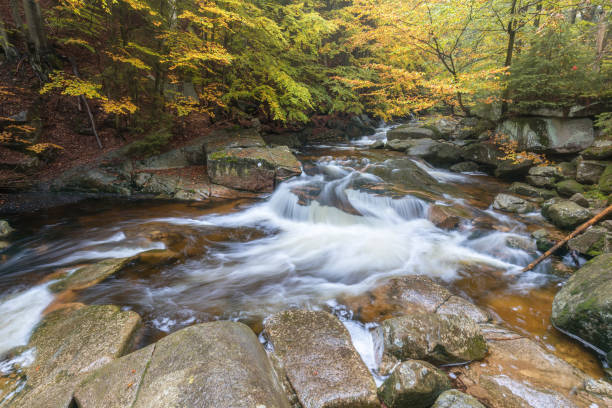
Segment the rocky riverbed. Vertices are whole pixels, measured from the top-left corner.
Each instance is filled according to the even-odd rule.
[[[47,187],[51,190],[92,194],[99,198],[35,214],[16,216],[1,224],[0,305],[3,340],[0,344],[0,407],[142,407],[194,406],[212,407],[606,407],[612,405],[612,390],[601,367],[611,349],[610,220],[569,241],[566,258],[555,258],[522,275],[519,270],[567,232],[609,204],[607,144],[596,144],[589,130],[567,136],[563,119],[547,125],[547,146],[526,144],[526,148],[545,149],[568,156],[551,166],[509,162],[494,145],[477,140],[490,124],[430,120],[383,129],[361,139],[356,131],[350,141],[331,131],[317,141],[335,145],[302,148],[303,134],[291,148],[277,145],[278,137],[251,129],[222,130],[182,148],[136,162],[115,151],[93,168],[71,170]],[[117,196],[158,198],[156,202],[98,201],[108,194]],[[493,179],[482,172],[513,178],[513,183]],[[190,200],[183,204],[164,203],[161,199]],[[505,122],[504,129],[519,129]]]

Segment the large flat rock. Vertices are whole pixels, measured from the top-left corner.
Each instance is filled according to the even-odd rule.
[[[348,331],[337,318],[327,312],[295,310],[278,313],[267,319],[264,324],[264,335],[273,347],[273,353],[279,360],[300,403],[305,408],[364,407],[379,407],[376,388],[373,378],[352,344]]]
[[[143,349],[125,356],[102,368],[83,381],[75,393],[75,400],[79,406],[91,408],[108,408],[131,407],[138,408],[193,407],[228,408],[232,407],[267,408],[289,408],[289,402],[272,368],[265,351],[255,335],[248,327],[240,323],[225,321],[220,321],[195,325],[178,331]]]
[[[480,362],[463,367],[455,367],[450,370],[465,387],[465,392],[476,397],[488,407],[497,408],[562,407],[591,407],[595,404],[600,407],[609,406],[612,401],[587,391],[585,386],[588,376],[564,361],[550,353],[534,341],[503,328],[492,324],[481,325],[486,338],[489,351],[488,355]]]
[[[258,192],[272,192],[277,184],[291,177],[301,174],[301,167],[300,163],[286,146],[278,146],[273,148],[263,147],[228,148],[207,154],[207,171],[212,182],[235,189]]]
[[[33,363],[24,369],[27,379],[25,390],[8,406],[21,407],[30,407],[69,408],[72,398],[73,390],[86,374],[90,373],[127,353],[133,347],[141,321],[140,316],[134,312],[121,310],[116,306],[92,306],[74,305],[53,312],[46,316],[35,330],[28,344],[27,348],[35,348],[36,357]]]

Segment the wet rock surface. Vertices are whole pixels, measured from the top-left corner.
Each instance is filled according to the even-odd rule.
[[[302,406],[306,408],[327,407],[379,407],[376,395],[376,388],[373,378],[353,346],[348,332],[342,323],[335,317],[325,312],[317,312],[296,310],[278,313],[268,318],[264,324],[264,336],[269,342]]]
[[[387,140],[395,140],[418,139],[427,138],[431,139],[435,137],[435,133],[430,129],[419,126],[415,124],[408,124],[404,125],[401,125],[387,132]]]
[[[551,221],[557,227],[565,229],[571,229],[576,227],[587,221],[591,218],[591,213],[586,209],[572,201],[568,200],[556,200],[554,199],[542,205],[542,215]]]
[[[289,404],[263,348],[254,333],[246,326],[240,323],[224,321],[194,325],[171,334],[150,346],[128,355],[97,371],[84,380],[75,393],[75,399],[79,406],[96,407],[168,407],[172,406],[191,407],[256,407],[260,406],[288,408]]]
[[[605,353],[612,351],[612,254],[603,254],[594,259],[575,272],[555,297],[552,307],[552,322],[561,329],[581,338],[599,348]]]
[[[70,407],[73,391],[85,375],[105,365],[130,351],[135,344],[137,332],[142,322],[138,314],[129,311],[123,312],[116,306],[92,306],[74,305],[53,312],[46,316],[33,333],[27,347],[36,349],[36,356],[34,362],[24,370],[27,380],[25,389],[8,406],[15,407]]]
[[[446,373],[438,369],[433,365],[423,361],[413,360],[409,360],[399,364],[378,390],[379,398],[387,407],[392,408],[410,407],[419,408],[426,408],[431,406],[441,393],[451,388],[451,383]]]
[[[481,362],[465,367],[450,370],[466,388],[465,392],[477,398],[487,406],[504,408],[529,407],[588,407],[594,403],[600,406],[607,406],[611,401],[593,394],[585,389],[585,382],[589,377],[561,359],[551,354],[534,341],[494,324],[483,324],[482,330],[487,340],[489,353]]]
[[[524,199],[511,195],[503,193],[499,193],[495,198],[493,204],[493,208],[498,210],[515,213],[522,214],[534,211],[536,207],[531,203]]]
[[[131,260],[130,258],[114,258],[112,259],[104,260],[91,265],[81,267],[64,278],[52,284],[50,288],[53,292],[58,292],[66,290],[76,290],[83,289],[96,284],[113,275],[128,265]]]
[[[443,315],[431,313],[418,313],[385,320],[377,331],[377,335],[383,340],[385,353],[390,354],[401,360],[412,359],[426,360],[435,364],[445,364],[466,362],[483,358],[487,352],[487,345],[478,325],[470,317],[459,315]]]
[[[439,395],[432,407],[433,408],[485,408],[477,399],[467,394],[461,392],[457,390],[448,390]]]

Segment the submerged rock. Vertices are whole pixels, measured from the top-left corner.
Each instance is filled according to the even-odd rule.
[[[128,355],[97,371],[83,381],[74,394],[78,406],[97,408],[116,407],[152,408],[157,407],[250,407],[289,408],[289,404],[263,348],[254,334],[248,327],[240,323],[225,321],[220,321],[191,326],[169,335],[150,346]]]
[[[591,217],[591,212],[572,201],[566,200],[560,200],[552,199],[542,205],[542,215],[551,221],[557,227],[565,229],[571,229],[576,227],[589,220]]]
[[[435,364],[444,364],[464,362],[481,359],[486,355],[487,349],[485,340],[477,324],[470,318],[464,315],[448,315],[429,313],[419,313],[385,320],[377,330],[377,334],[383,341],[385,353],[390,354],[401,360],[412,359],[426,360]]]
[[[304,408],[343,407],[375,407],[379,406],[376,394],[376,386],[370,373],[353,346],[348,331],[338,319],[329,313],[299,310],[280,312],[265,320],[263,334],[273,348],[273,353],[278,359],[300,403]]]
[[[104,260],[94,264],[81,267],[66,277],[51,285],[50,288],[53,292],[58,292],[66,290],[77,290],[86,288],[94,285],[113,275],[125,267],[130,262],[131,258],[115,258],[113,259]]]
[[[612,254],[605,254],[597,257],[575,272],[568,281],[556,295],[553,302],[551,320],[555,326],[572,334],[599,348],[605,353],[612,351]]]
[[[465,392],[476,397],[487,406],[499,408],[558,407],[588,407],[595,403],[600,407],[610,405],[608,401],[585,390],[584,383],[589,377],[566,362],[552,354],[532,340],[494,324],[483,324],[481,328],[486,338],[489,351],[488,355],[480,362],[466,366],[452,368],[451,372],[457,377],[457,381],[465,387]]]
[[[493,204],[493,209],[509,212],[515,213],[522,214],[534,211],[536,207],[531,203],[519,197],[507,194],[501,193],[495,197]]]
[[[432,408],[485,408],[477,399],[469,395],[464,393],[457,390],[448,390],[439,395]]]
[[[408,360],[398,365],[389,377],[385,381],[379,389],[378,394],[382,402],[389,408],[400,408],[404,407],[419,408],[426,408],[431,406],[441,393],[451,388],[451,384],[447,374],[427,362],[414,360]]]

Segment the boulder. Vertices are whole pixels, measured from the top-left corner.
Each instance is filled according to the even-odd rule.
[[[404,188],[411,189],[429,191],[435,190],[439,187],[440,183],[419,166],[411,158],[404,158],[400,159],[392,159],[387,161],[382,165],[378,165],[368,166],[365,171],[375,175],[388,183],[398,185]]]
[[[9,406],[39,408],[68,408],[72,406],[73,391],[86,374],[90,373],[127,353],[134,347],[138,330],[141,324],[141,318],[133,311],[121,311],[118,306],[86,306],[73,304],[73,306],[57,310],[47,315],[34,331],[27,347],[36,349],[35,361],[25,369],[27,380],[26,387]]]
[[[497,210],[514,213],[522,214],[534,211],[536,207],[531,203],[519,197],[507,194],[501,193],[495,197],[493,204],[493,208]]]
[[[594,132],[592,120],[587,118],[575,119],[570,119],[539,117],[516,117],[518,118],[507,119],[498,126],[497,132],[507,138],[517,142],[520,149],[528,151],[558,153],[556,154],[576,153],[591,146],[594,141]]]
[[[577,193],[584,193],[585,189],[583,185],[574,180],[569,179],[557,183],[555,186],[556,191],[563,197],[570,197]]]
[[[585,159],[594,160],[605,160],[612,159],[612,138],[608,137],[604,138],[599,138],[594,142],[592,146],[588,148],[581,152],[581,156]]]
[[[447,374],[427,362],[415,360],[409,360],[399,364],[378,390],[378,395],[386,407],[393,408],[411,407],[412,408],[426,408],[431,406],[441,393],[451,388],[451,384]]]
[[[479,171],[480,167],[477,163],[470,161],[465,161],[452,165],[450,168],[451,171],[458,172],[474,172]]]
[[[580,193],[576,193],[570,197],[570,201],[574,202],[579,205],[585,208],[589,208],[590,204],[587,198],[586,198]]]
[[[555,240],[551,237],[549,232],[545,229],[540,229],[533,232],[532,235],[536,242],[536,246],[538,250],[544,252],[551,248],[556,244]]]
[[[463,149],[463,159],[481,164],[493,170],[495,176],[504,178],[509,177],[511,178],[526,175],[533,164],[532,160],[514,160],[505,158],[504,154],[498,147],[493,144],[484,142],[480,143],[471,144]]]
[[[596,403],[598,407],[609,406],[609,402],[585,390],[584,383],[589,377],[532,340],[495,324],[481,324],[481,329],[487,340],[489,353],[482,361],[462,367],[452,367],[451,371],[465,392],[476,397],[487,406],[503,408],[556,407],[588,407]]]
[[[469,213],[466,211],[462,211],[456,207],[434,204],[429,207],[428,219],[435,225],[440,228],[447,230],[454,230],[460,225],[461,221],[469,217]]]
[[[519,182],[514,182],[508,189],[510,192],[524,196],[542,199],[547,200],[557,196],[556,192],[531,186],[531,185]]]
[[[4,238],[11,234],[14,230],[6,220],[0,220],[0,238]]]
[[[442,393],[437,399],[431,408],[485,408],[477,399],[469,395],[454,389],[452,390],[448,390]]]
[[[401,360],[412,359],[426,360],[435,364],[446,364],[466,362],[483,358],[487,352],[486,342],[477,324],[470,318],[464,315],[446,315],[431,313],[417,313],[410,315],[402,316],[385,320],[377,330],[377,336],[382,340],[385,352]]]
[[[397,140],[416,139],[427,138],[431,139],[436,136],[434,131],[428,128],[420,127],[414,124],[405,124],[392,129],[387,132],[387,139],[392,140],[396,139]]]
[[[590,211],[571,201],[567,200],[558,200],[552,199],[542,205],[542,215],[551,221],[557,227],[565,229],[572,229],[589,220],[591,217]]]
[[[607,162],[588,160],[579,159],[577,165],[576,181],[583,184],[587,184],[589,185],[598,183],[600,177],[608,164]]]
[[[414,313],[433,312],[451,315],[466,315],[478,322],[485,322],[490,319],[487,313],[463,298],[453,295],[450,291],[424,276],[416,275],[391,278],[369,291],[361,295],[342,299],[342,303],[350,309],[359,320],[378,322],[393,317]]]
[[[608,164],[602,173],[598,181],[600,191],[601,191],[606,194],[612,194],[612,164]]]
[[[393,140],[388,140],[387,144],[386,142],[386,147],[391,150],[402,152],[406,152],[406,150],[414,145],[414,141],[410,140],[405,140],[391,139]]]
[[[275,374],[264,350],[254,333],[246,326],[240,323],[225,321],[219,321],[191,326],[171,334],[154,344],[115,361],[92,374],[82,382],[75,392],[75,400],[78,406],[97,408],[116,407],[152,408],[157,407],[250,407],[289,408],[289,402]]]
[[[286,146],[278,146],[273,148],[261,147],[232,148],[216,151],[207,155],[207,169],[210,179],[215,183],[235,189],[259,192],[270,192],[274,190],[275,185],[291,177],[301,174],[301,164]]]
[[[531,185],[536,187],[549,188],[554,188],[555,186],[555,178],[551,177],[539,176],[528,175],[525,180]]]
[[[545,177],[550,177],[556,179],[563,178],[560,169],[555,166],[535,166],[530,168],[528,173],[530,176]]]
[[[612,351],[612,254],[604,254],[597,257],[579,269],[568,281],[556,295],[553,302],[551,320],[555,326],[578,337],[600,349],[605,353]]]
[[[381,149],[385,147],[385,142],[382,140],[377,140],[368,146],[371,149]]]
[[[265,320],[263,334],[273,349],[273,354],[279,361],[302,407],[306,408],[331,407],[379,407],[375,383],[369,371],[353,346],[347,329],[335,316],[325,312],[295,310],[278,313]]]
[[[612,252],[612,234],[606,229],[602,227],[592,227],[583,233],[569,240],[567,244],[570,250],[573,250],[585,255],[593,257],[605,253]]]
[[[462,149],[458,146],[452,143],[446,142],[434,142],[433,144],[421,151],[418,146],[407,149],[407,154],[423,158],[425,160],[437,166],[446,166],[462,161]]]
[[[125,267],[132,258],[116,258],[101,261],[94,264],[85,266],[78,269],[67,276],[54,283],[50,286],[50,290],[54,292],[58,292],[66,290],[78,290],[87,288],[101,282],[105,279],[113,275]]]

